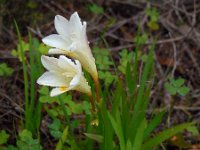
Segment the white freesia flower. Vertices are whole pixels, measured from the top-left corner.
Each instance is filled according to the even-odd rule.
[[[77,12],[76,12],[71,15],[69,22],[66,18],[56,14],[54,22],[56,30],[58,34],[53,34],[46,37],[42,39],[43,43],[44,43],[49,46],[53,47],[53,48],[49,50],[49,54],[64,54],[73,58],[79,60],[83,67],[91,74],[94,79],[98,79],[97,68],[96,70],[95,60],[91,52],[91,50],[88,43],[86,32],[86,22],[81,22]]]
[[[47,86],[54,87],[51,92],[50,95],[51,96],[56,96],[70,90],[75,90],[91,95],[91,90],[89,85],[88,84],[88,83],[83,75],[81,65],[79,61],[75,59],[75,63],[70,59],[62,55],[59,58],[59,59],[53,57],[43,56],[42,55],[41,60],[43,65],[47,70],[37,81],[38,84]]]

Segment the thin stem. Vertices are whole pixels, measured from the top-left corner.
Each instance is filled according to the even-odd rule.
[[[89,99],[91,103],[92,107],[92,111],[95,112],[96,112],[96,110],[94,100],[92,96],[93,95],[88,95],[89,97]]]
[[[99,89],[99,82],[98,78],[95,78],[94,81],[96,94],[96,100],[99,105],[100,102]]]

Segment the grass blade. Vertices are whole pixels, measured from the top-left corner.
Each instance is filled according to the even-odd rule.
[[[161,112],[155,116],[150,122],[145,130],[144,135],[144,140],[149,137],[151,133],[158,125],[162,120],[164,113],[165,112]]]
[[[181,132],[187,128],[193,125],[195,123],[183,123],[185,124],[178,125],[169,129],[165,130],[160,133],[159,133],[152,138],[148,139],[148,141],[142,146],[142,150],[149,150],[157,146],[164,141],[168,139],[174,135],[180,132]]]
[[[28,81],[28,76],[26,62],[25,58],[24,51],[22,44],[22,40],[20,32],[16,21],[14,19],[15,28],[16,26],[17,35],[19,42],[20,48],[20,52],[22,56],[21,55],[22,60],[23,74],[24,82],[24,86],[25,102],[25,127],[26,129],[30,129],[29,124],[30,126],[29,121],[29,96]]]
[[[143,136],[145,128],[146,122],[146,121],[144,118],[138,129],[136,134],[136,138],[135,138],[133,146],[134,146],[134,150],[141,150],[141,148],[143,141]]]
[[[56,146],[56,150],[62,150],[64,144],[67,138],[68,132],[68,125],[64,130],[60,139],[57,145]]]

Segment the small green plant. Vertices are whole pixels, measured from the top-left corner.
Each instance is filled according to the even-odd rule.
[[[17,142],[17,146],[19,150],[42,150],[42,147],[40,145],[38,140],[37,139],[33,139],[32,134],[32,133],[27,130],[23,130],[20,134],[19,132],[19,140]]]
[[[8,135],[5,130],[1,130],[0,133],[0,145],[7,143],[9,137],[9,133]]]
[[[133,51],[129,52],[127,51],[129,50],[124,49],[126,50],[123,50],[119,53],[120,57],[120,66],[119,64],[118,69],[124,74],[126,74],[126,70],[128,62],[129,63],[133,63],[134,53]]]
[[[30,44],[29,43],[22,40],[22,41],[17,44],[17,49],[13,49],[11,52],[12,55],[19,58],[20,61],[22,61],[22,56],[23,58],[22,54],[23,56],[25,52],[29,51],[30,45],[29,47]]]
[[[103,7],[97,5],[97,4],[94,3],[89,5],[88,6],[89,11],[97,15],[101,15],[105,12],[104,11]]]
[[[0,66],[0,76],[6,76],[4,77],[11,76],[13,72],[13,68],[9,67],[8,66],[6,63],[1,63]]]
[[[168,82],[165,83],[164,86],[168,93],[169,91],[169,94],[174,95],[178,94],[182,96],[185,96],[187,93],[188,95],[189,89],[188,87],[184,85],[185,80],[182,78],[177,79],[171,78],[169,78]]]
[[[29,36],[29,44],[23,42],[19,29],[16,22],[15,23],[16,30],[17,32],[18,40],[17,51],[16,56],[18,57],[22,64],[23,72],[24,85],[25,105],[25,117],[24,121],[21,121],[23,127],[29,131],[34,135],[32,136],[39,136],[39,129],[41,118],[41,104],[36,98],[35,92],[36,90],[35,83],[37,79],[43,70],[41,66],[40,60],[41,54],[38,49],[39,49],[39,43],[37,39],[33,39],[30,33]],[[30,55],[28,59],[24,52],[28,51],[29,49]]]
[[[145,11],[147,15],[150,19],[147,24],[150,29],[154,30],[158,30],[159,29],[158,20],[160,15],[159,14],[158,10],[155,8],[150,8],[152,7],[148,8],[145,10]]]
[[[141,44],[140,46],[141,41],[137,40],[136,52],[135,52],[133,65],[130,65],[130,63],[127,63],[125,76],[126,89],[124,84],[118,77],[118,79],[115,85],[115,90],[108,94],[102,93],[104,95],[103,97],[107,98],[109,94],[112,102],[110,111],[106,107],[106,103],[104,100],[102,105],[101,112],[99,112],[99,132],[98,130],[94,136],[92,133],[92,137],[87,136],[87,137],[99,142],[100,146],[102,150],[106,149],[113,150],[119,149],[122,150],[129,150],[133,149],[140,150],[150,150],[154,148],[159,147],[159,143],[160,144],[174,135],[181,132],[189,127],[193,126],[193,123],[184,123],[164,130],[158,133],[154,133],[154,131],[161,122],[165,112],[158,113],[150,119],[146,120],[146,112],[149,101],[151,82],[146,82],[151,79],[152,75],[153,65],[153,60],[155,45],[151,45],[148,52],[149,52],[145,60],[143,69],[140,77],[137,76],[139,67],[138,67],[140,59],[138,54]],[[103,143],[100,139],[99,141],[94,138],[102,139],[103,136]],[[115,142],[115,136],[118,139],[118,143]],[[138,87],[138,83],[140,86]]]
[[[56,118],[56,119],[53,120],[52,124],[48,125],[48,126],[50,130],[51,135],[56,139],[59,139],[61,137],[62,133],[60,130],[61,126],[61,121],[60,120]]]
[[[107,86],[107,87],[112,83],[115,81],[116,81],[116,75],[112,74],[110,70],[112,67],[113,69],[114,63],[115,62],[111,61],[110,56],[108,49],[102,49],[98,47],[94,47],[93,49],[94,55],[96,62],[96,64],[99,69],[98,71],[99,75],[99,79],[102,79],[104,82],[105,86]]]
[[[12,50],[11,53],[14,57],[17,57],[21,62],[22,60],[22,58],[25,53],[30,51],[30,44],[32,43],[24,41],[22,39],[21,43],[20,45],[20,41],[17,45],[17,48]],[[31,42],[33,42],[33,45],[37,45],[37,49],[35,46],[36,49],[33,50],[40,52],[42,54],[47,54],[48,52],[49,47],[43,44],[44,43],[38,43],[40,42],[36,39],[35,39]],[[22,48],[22,52],[21,50]]]
[[[48,107],[45,107],[50,116],[52,116],[52,118],[54,118],[60,115],[63,116],[64,114],[62,108],[63,107],[60,101],[61,99],[65,106],[64,106],[66,110],[67,115],[69,116],[73,114],[79,114],[84,113],[88,115],[92,114],[91,113],[90,111],[91,107],[90,103],[88,101],[84,101],[79,103],[74,102],[71,95],[63,94],[57,97],[51,97],[49,96],[50,92],[48,87],[41,87],[41,88],[38,92],[40,93],[39,100],[41,103],[46,104],[58,104],[52,107],[54,108],[49,109]]]

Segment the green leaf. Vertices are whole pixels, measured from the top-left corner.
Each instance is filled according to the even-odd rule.
[[[126,146],[126,150],[133,150],[133,148],[130,140],[128,140]]]
[[[45,86],[41,87],[38,91],[39,93],[45,95],[49,95],[49,88]]]
[[[31,140],[32,138],[32,133],[29,131],[25,129],[24,131],[23,129],[23,131],[19,133],[19,136],[22,141]]]
[[[187,131],[191,132],[193,135],[194,136],[195,136],[199,135],[199,132],[197,127],[195,126],[189,126],[187,129]]]
[[[45,109],[49,115],[50,116],[53,118],[57,117],[58,116],[58,112],[54,109],[46,109],[48,108]]]
[[[144,139],[148,138],[153,130],[157,127],[162,120],[164,113],[165,112],[161,112],[159,113],[152,119],[150,121],[148,124],[148,125],[145,130],[144,135]]]
[[[174,135],[175,135],[180,132],[181,132],[189,127],[193,125],[193,123],[183,123],[185,124],[178,125],[169,129],[167,129],[159,133],[152,138],[148,139],[144,144],[141,149],[144,150],[150,150],[156,147],[157,146],[161,143],[168,139]]]
[[[182,96],[184,96],[189,93],[189,88],[185,86],[181,87],[176,91]]]
[[[179,79],[178,79],[172,82],[173,85],[178,88],[182,86],[184,84],[185,80],[181,78]]]
[[[8,137],[9,139],[9,134],[7,134],[5,130],[2,130],[0,133],[0,145],[7,143]]]
[[[90,109],[91,111],[91,104],[89,102],[85,101],[83,101],[82,104],[83,112],[84,110],[85,114],[90,115],[91,113]]]
[[[142,34],[144,35],[136,36],[135,42],[136,41],[138,45],[142,45],[145,44],[148,38],[148,35],[146,34]]]
[[[48,54],[48,51],[50,47],[42,43],[39,45],[39,50],[41,54],[46,55],[44,54]]]
[[[151,21],[147,23],[148,27],[153,30],[158,30],[159,28],[159,26],[157,22],[155,22]]]
[[[37,139],[33,139],[32,136],[31,132],[25,129],[26,130],[24,130],[20,133],[19,134],[20,140],[17,141],[17,146],[19,150],[42,150],[42,147],[40,145],[38,140]]]
[[[167,83],[164,84],[165,89],[166,89],[169,94],[174,95],[176,94],[176,88],[171,85],[171,84],[167,82]]]
[[[12,145],[7,145],[9,146],[2,150],[19,150],[17,148]]]
[[[49,128],[55,130],[59,130],[61,126],[61,124],[60,120],[56,118],[57,119],[54,119],[52,124],[48,125]]]
[[[103,136],[101,135],[94,134],[88,133],[84,133],[85,136],[89,138],[98,142],[98,143],[102,143],[103,141]]]
[[[42,103],[46,103],[50,100],[48,100],[48,96],[40,96],[39,99],[40,102]]]
[[[52,124],[48,125],[48,126],[50,130],[51,135],[55,138],[57,139],[60,138],[62,134],[59,130],[61,126],[61,124],[60,120],[56,118],[57,119],[54,119]]]
[[[135,139],[133,144],[134,148],[134,150],[141,150],[141,147],[143,142],[143,138],[146,122],[146,120],[144,119],[139,126],[138,130],[137,131]]]
[[[10,76],[11,76],[14,70],[12,68],[8,67],[6,63],[1,63],[0,66],[0,76],[7,76],[5,77]]]
[[[68,130],[68,126],[66,127],[65,128],[58,143],[56,146],[56,150],[62,150],[63,146],[64,145],[66,140],[67,140]]]
[[[110,120],[116,134],[119,139],[120,147],[121,150],[125,150],[125,145],[126,147],[123,133],[122,125],[120,117],[119,111],[116,111],[116,120],[108,111],[108,116]]]
[[[50,134],[56,139],[59,139],[61,136],[62,134],[63,133],[57,130],[50,130]]]
[[[131,67],[130,63],[127,63],[126,70],[126,81],[128,88],[129,94],[132,94],[133,92],[133,87],[134,89],[133,84],[132,82],[131,82],[133,77],[131,69]]]
[[[94,4],[89,5],[88,7],[91,12],[95,14],[100,15],[104,13],[104,11],[103,7],[99,6],[98,5],[94,3]]]

